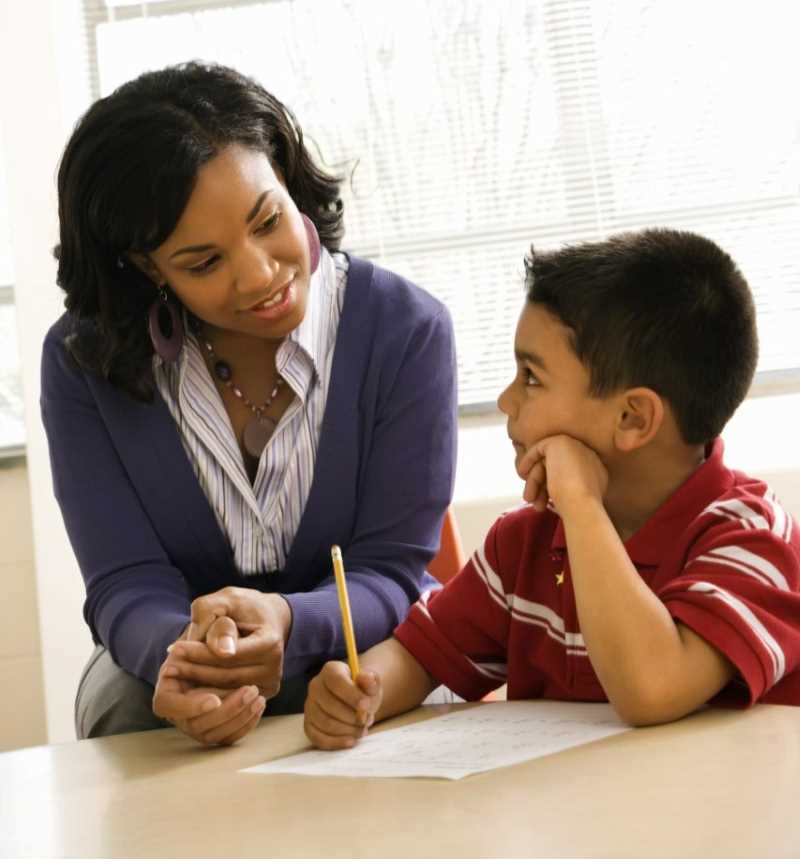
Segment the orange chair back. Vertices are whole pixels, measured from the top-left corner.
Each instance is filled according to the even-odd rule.
[[[464,553],[457,522],[452,508],[448,508],[442,528],[440,548],[437,554],[428,565],[428,571],[444,585],[463,568],[467,560]],[[497,699],[495,692],[490,692],[481,700],[492,701]]]
[[[466,559],[463,548],[456,518],[453,509],[449,507],[445,516],[442,528],[440,546],[438,553],[428,565],[428,571],[437,579],[444,584],[456,575],[466,563]]]

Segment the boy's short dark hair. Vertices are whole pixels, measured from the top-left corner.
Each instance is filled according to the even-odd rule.
[[[717,437],[747,393],[755,371],[758,354],[755,307],[748,284],[731,257],[709,239],[689,232],[664,229],[649,230],[618,234],[605,241],[580,244],[545,253],[535,252],[533,246],[525,260],[527,300],[544,307],[571,330],[571,347],[590,374],[590,395],[603,397],[636,385],[651,388],[670,404],[686,444],[704,444]]]

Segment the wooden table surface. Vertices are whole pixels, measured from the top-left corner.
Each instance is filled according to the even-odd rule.
[[[245,775],[237,770],[307,748],[300,715],[267,719],[240,745],[222,750],[201,748],[172,729],[21,750],[0,755],[0,857],[140,858],[255,857],[354,857],[418,859],[422,857],[603,857],[737,859],[800,857],[800,708],[760,705],[748,711],[706,711],[670,725],[636,730],[526,763],[454,781],[427,779],[364,779]],[[452,707],[427,707],[387,724],[394,726],[451,711]]]

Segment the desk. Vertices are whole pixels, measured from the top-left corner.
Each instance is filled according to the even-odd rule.
[[[306,748],[300,715],[267,719],[240,746],[206,750],[171,729],[17,751],[0,755],[0,857],[6,858],[91,857],[274,859],[356,857],[418,859],[425,857],[604,857],[642,859],[738,859],[800,857],[800,708],[762,705],[746,712],[706,711],[671,725],[637,730],[520,765],[451,782],[419,779],[342,779],[240,774],[236,770]],[[451,706],[427,707],[387,724],[396,725],[450,711]]]

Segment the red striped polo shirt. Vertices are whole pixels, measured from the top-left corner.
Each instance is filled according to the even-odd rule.
[[[719,439],[711,447],[708,458],[624,546],[642,578],[661,599],[673,617],[688,626],[729,658],[739,674],[713,702],[744,705],[759,700],[800,705],[800,531],[766,484],[723,465],[723,445]],[[435,679],[470,701],[479,698],[506,682],[509,699],[546,698],[591,701],[608,700],[591,665],[578,620],[563,524],[553,509],[538,513],[529,505],[500,516],[463,570],[442,589],[423,595],[394,634]]]

